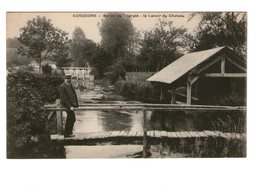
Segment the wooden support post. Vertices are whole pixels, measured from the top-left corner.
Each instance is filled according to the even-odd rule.
[[[224,56],[221,60],[221,73],[224,74],[225,72],[225,58]]]
[[[62,117],[62,111],[56,111],[56,120],[57,120],[56,122],[57,126],[56,124],[57,130],[57,134],[60,134],[60,136],[63,132]],[[56,99],[56,107],[59,108],[61,107],[61,101],[60,99]]]
[[[188,77],[187,82],[187,96],[186,103],[187,105],[191,105],[191,86],[192,88],[190,77]]]
[[[172,95],[171,100],[171,104],[175,104],[175,99],[176,95],[175,91],[176,89],[174,85],[172,88]]]
[[[160,102],[162,102],[164,96],[163,91],[163,87],[161,83],[160,94]]]
[[[47,115],[46,114],[45,123],[45,129],[47,133],[49,130],[49,119]]]
[[[144,107],[143,112],[143,122],[144,120],[143,127],[143,157],[146,158],[147,156],[148,147],[147,142],[147,121],[146,116],[147,118],[146,110]]]

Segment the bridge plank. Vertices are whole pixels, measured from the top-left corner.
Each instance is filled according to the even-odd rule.
[[[122,135],[126,132],[124,131],[120,131],[119,136],[122,137],[124,136]]]
[[[138,131],[136,135],[138,137],[144,136],[143,135],[143,131]]]
[[[96,137],[97,138],[103,138],[104,134],[103,132],[97,132]]]
[[[105,138],[107,138],[111,135],[112,131],[108,131],[107,133],[106,131]]]
[[[152,137],[159,138],[163,137],[174,138],[180,138],[178,139],[187,138],[194,138],[211,137],[215,137],[215,138],[219,137],[227,139],[237,139],[246,138],[246,134],[242,133],[224,133],[220,131],[207,131],[209,130],[201,131],[186,131],[174,132],[160,131],[157,130],[153,131],[147,131],[147,136]],[[51,135],[51,139],[54,140],[67,140],[65,139],[73,140],[96,139],[100,139],[112,137],[142,137],[143,135],[143,131],[137,131],[139,132],[133,131],[109,131],[105,132],[98,132],[80,133],[76,133],[74,137],[64,139],[64,136],[62,135],[55,134]]]
[[[136,135],[136,131],[129,131],[128,136],[129,137],[135,137]]]
[[[124,131],[124,132],[122,136],[124,137],[128,136],[129,131],[128,130]]]
[[[110,137],[109,136],[111,133],[111,131],[107,131],[104,136],[104,138]]]
[[[115,137],[117,133],[117,131],[112,131],[109,137]]]

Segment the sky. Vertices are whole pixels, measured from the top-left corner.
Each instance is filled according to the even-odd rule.
[[[57,27],[69,33],[69,37],[71,38],[73,32],[76,27],[80,27],[84,32],[87,38],[92,40],[96,42],[100,42],[101,38],[98,25],[102,22],[101,21],[109,14],[98,12],[39,12],[7,12],[6,19],[6,23],[7,28],[6,33],[6,37],[9,38],[19,37],[21,27],[26,26],[26,22],[31,19],[37,16],[45,16],[50,19],[53,24]],[[189,32],[192,32],[194,28],[198,25],[199,19],[196,17],[189,21],[188,20],[190,14],[187,12],[183,13],[179,12],[145,12],[133,12],[129,13],[125,13],[125,16],[130,17],[133,24],[137,31],[143,32],[148,31],[154,28],[159,19],[165,19],[169,21],[173,21],[174,26],[187,28]]]

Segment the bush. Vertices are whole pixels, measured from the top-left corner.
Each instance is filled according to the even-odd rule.
[[[36,75],[29,72],[18,72],[7,75],[7,80],[7,158],[14,158],[49,157],[48,152],[49,145],[45,145],[50,143],[48,131],[45,130],[45,118],[46,114],[44,108],[44,104],[47,103],[54,102],[57,97],[57,88],[63,80],[57,77],[49,77],[38,74]]]
[[[106,73],[106,77],[114,84],[118,79],[125,79],[126,70],[125,69],[122,65],[118,64],[115,64],[111,66],[110,65],[109,72]]]
[[[121,80],[115,84],[115,92],[129,99],[130,100],[134,100],[138,101],[147,102],[147,103],[152,102],[154,103],[159,101],[159,92],[155,89],[153,87],[150,83],[146,82],[139,82],[141,81],[135,82],[133,82]]]
[[[51,75],[52,71],[52,67],[47,63],[43,65],[42,66],[42,71],[44,74]]]

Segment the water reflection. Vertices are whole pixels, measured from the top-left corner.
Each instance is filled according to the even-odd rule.
[[[232,114],[214,113],[197,112],[197,113],[192,112],[178,111],[173,112],[167,111],[147,111],[147,125],[148,130],[180,131],[189,131],[212,130],[219,130],[225,132],[244,132],[245,128],[245,118],[243,114],[238,115],[233,113]],[[136,112],[120,111],[86,111],[82,112],[76,112],[77,120],[74,127],[74,133],[92,132],[113,131],[129,130],[128,131],[143,131],[143,112],[141,111]]]
[[[225,132],[244,132],[245,128],[245,113],[211,112],[183,111],[147,111],[147,125],[148,130],[180,131],[212,130],[219,130]],[[77,111],[76,116],[77,120],[74,127],[74,133],[94,132],[111,131],[119,131],[123,130],[134,131],[143,131],[143,112],[141,111],[136,112],[132,111]],[[96,85],[83,90],[78,89],[77,92],[80,103],[88,102],[90,100],[97,100],[101,103],[104,92],[102,87]],[[85,81],[84,84],[79,81],[77,85],[83,85],[90,84]],[[123,104],[132,103],[127,101],[122,101]],[[114,103],[117,104],[116,100]]]
[[[140,112],[134,113],[130,112],[118,111],[86,111],[84,112],[76,112],[77,121],[76,122],[74,128],[74,133],[91,132],[112,131],[128,130],[129,131],[142,131],[143,121],[142,113]]]
[[[151,130],[156,130],[175,131],[194,131],[198,130],[198,123],[196,124],[195,120],[196,119],[189,114],[184,113],[186,112],[180,111],[154,111],[151,113],[151,117],[149,121],[149,126]]]

